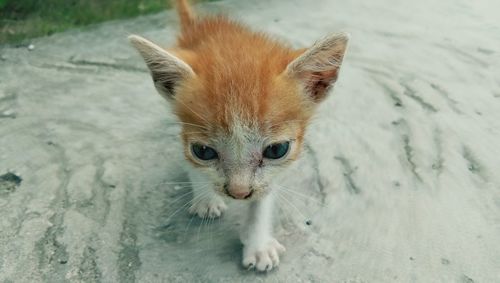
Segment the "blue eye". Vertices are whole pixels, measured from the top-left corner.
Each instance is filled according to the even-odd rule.
[[[198,144],[193,144],[192,147],[192,151],[196,157],[202,160],[210,160],[218,158],[218,155],[215,149],[212,148],[204,145]]]
[[[289,143],[288,141],[286,142],[272,144],[266,147],[262,155],[266,158],[273,159],[277,159],[281,158],[287,154],[289,150]]]

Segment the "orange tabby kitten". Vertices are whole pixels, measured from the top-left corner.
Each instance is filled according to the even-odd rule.
[[[156,89],[172,106],[174,112],[182,123],[182,138],[189,176],[192,182],[195,201],[189,211],[203,217],[218,217],[227,208],[223,199],[233,199],[246,202],[250,205],[247,224],[241,233],[241,240],[244,245],[243,266],[261,271],[269,271],[279,265],[279,256],[285,249],[272,235],[273,183],[277,175],[286,172],[285,168],[299,156],[302,148],[305,129],[318,104],[323,101],[337,78],[348,40],[347,34],[335,34],[321,40],[308,49],[295,50],[264,34],[253,31],[241,24],[222,16],[195,17],[185,0],[177,0],[182,32],[176,47],[164,49],[141,37],[133,35],[128,38],[141,54],[150,70]]]

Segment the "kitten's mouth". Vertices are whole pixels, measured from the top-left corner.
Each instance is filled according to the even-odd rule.
[[[233,199],[239,200],[243,200],[250,199],[252,197],[254,190],[252,190],[248,192],[238,193],[231,193],[226,191],[226,195]]]

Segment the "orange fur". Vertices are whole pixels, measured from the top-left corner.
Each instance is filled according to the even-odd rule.
[[[181,24],[181,28],[185,33],[185,30],[189,28],[194,21],[195,17],[189,5],[186,0],[177,0],[177,9],[179,16],[179,17]]]
[[[182,136],[186,146],[186,157],[196,164],[187,147],[190,141],[210,145],[211,138],[219,136],[231,137],[235,128],[242,127],[258,132],[258,136],[265,137],[266,142],[278,142],[280,137],[295,140],[298,146],[289,159],[294,160],[300,151],[305,129],[318,102],[322,101],[337,78],[347,43],[347,35],[340,34],[325,38],[308,49],[294,50],[285,44],[262,33],[253,31],[243,25],[224,16],[209,16],[202,18],[196,18],[186,0],[177,0],[177,6],[182,32],[178,38],[177,46],[166,51],[154,44],[137,36],[131,36],[131,41],[145,59],[160,94],[173,102],[174,111],[183,123]]]
[[[186,159],[198,170],[187,170],[193,190],[193,200],[200,198],[189,208],[201,217],[212,217],[219,216],[225,205],[220,195],[248,201],[258,201],[258,205],[252,206],[248,223],[250,233],[244,233],[243,265],[248,268],[256,267],[260,271],[268,270],[278,264],[260,256],[263,252],[277,254],[285,250],[271,235],[272,190],[279,187],[277,175],[284,171],[285,166],[296,160],[302,149],[305,130],[318,103],[324,100],[337,77],[347,44],[348,38],[344,33],[326,37],[307,49],[294,50],[281,42],[246,27],[223,16],[195,18],[186,0],[177,0],[182,32],[175,47],[167,50],[139,36],[132,35],[128,38],[142,56],[151,73],[157,91],[170,102],[175,113],[182,122],[182,137]]]
[[[295,51],[282,43],[261,33],[254,32],[240,24],[230,20],[223,16],[215,16],[202,19],[194,22],[180,35],[177,48],[171,51],[189,64],[197,75],[193,78],[185,81],[178,89],[176,112],[183,122],[210,127],[214,131],[221,130],[230,131],[235,119],[242,120],[249,125],[256,123],[263,134],[272,135],[287,131],[293,131],[300,145],[305,127],[312,114],[311,102],[301,94],[297,81],[283,74],[288,64],[304,50]],[[184,130],[184,140],[195,131],[198,138],[205,139],[210,138],[210,133],[200,133],[200,128],[193,126],[186,126]]]

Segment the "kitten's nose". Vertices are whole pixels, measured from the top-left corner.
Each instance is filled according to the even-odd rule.
[[[230,192],[230,195],[236,199],[244,199],[250,196],[251,195],[251,191],[243,191],[239,192]]]
[[[230,186],[228,190],[229,195],[236,199],[243,199],[247,198],[251,196],[252,192],[250,189],[251,188],[240,186]]]

